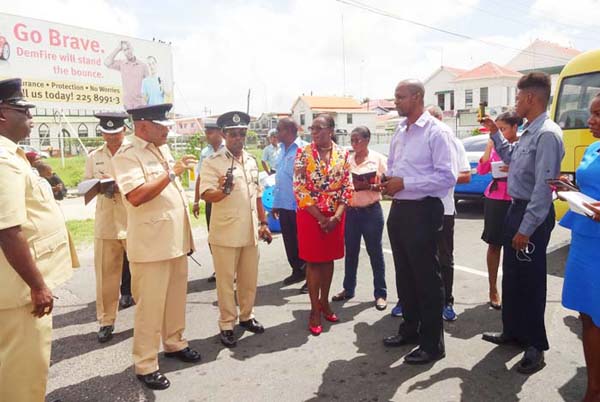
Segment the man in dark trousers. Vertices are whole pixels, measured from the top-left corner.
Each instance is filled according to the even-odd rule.
[[[564,150],[561,128],[552,121],[546,111],[551,91],[550,77],[546,73],[535,72],[522,76],[517,85],[516,113],[528,121],[518,142],[511,144],[503,137],[493,120],[487,118],[482,122],[488,128],[496,150],[506,164],[510,165],[508,177],[508,192],[513,200],[506,217],[504,242],[502,291],[503,295],[502,317],[503,333],[483,333],[483,339],[496,344],[518,343],[526,350],[516,370],[526,375],[533,373],[544,367],[544,351],[549,349],[544,320],[546,300],[547,271],[546,250],[555,221],[551,190],[545,180],[558,178]]]
[[[276,171],[276,182],[274,191],[273,210],[274,215],[279,218],[281,227],[282,235],[288,261],[292,269],[292,273],[282,281],[285,286],[305,280],[305,263],[298,255],[298,247],[296,217],[297,204],[295,198],[293,188],[293,177],[295,157],[298,149],[305,145],[305,142],[297,136],[297,125],[292,119],[287,117],[279,120],[277,127],[277,133],[280,149],[275,167]]]
[[[384,339],[385,346],[399,346],[416,342],[419,346],[403,359],[409,364],[425,364],[445,357],[442,314],[444,299],[444,292],[437,252],[436,236],[442,227],[444,209],[441,200],[456,183],[456,175],[453,171],[450,143],[452,134],[448,126],[431,116],[424,108],[424,88],[422,83],[416,80],[406,80],[399,83],[395,90],[395,105],[400,117],[406,117],[399,124],[392,139],[388,161],[388,178],[381,185],[383,192],[393,197],[387,224],[396,273],[396,280],[404,317],[397,334]]]

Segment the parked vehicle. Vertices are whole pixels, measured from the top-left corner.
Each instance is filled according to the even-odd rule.
[[[455,201],[462,199],[482,199],[484,195],[485,190],[491,181],[492,177],[491,173],[480,175],[477,172],[477,165],[485,150],[489,137],[487,134],[482,134],[462,139],[471,168],[471,180],[469,183],[455,185]]]
[[[45,159],[50,157],[49,153],[45,151],[42,151],[35,147],[29,145],[19,144],[18,146],[26,153],[30,152],[34,152],[38,154],[41,158]]]
[[[579,165],[587,146],[595,141],[589,129],[587,122],[589,115],[589,106],[592,99],[600,90],[600,49],[580,54],[567,63],[560,73],[556,87],[558,91],[554,94],[551,117],[562,129],[565,154],[561,164],[561,175],[567,175],[574,183],[576,179],[575,172]],[[555,205],[557,220],[562,217],[568,208],[567,202],[556,200]]]

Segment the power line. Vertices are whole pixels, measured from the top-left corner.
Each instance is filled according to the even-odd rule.
[[[570,59],[548,54],[530,51],[527,50],[509,46],[486,40],[473,37],[465,34],[459,33],[436,27],[406,18],[400,16],[384,10],[353,0],[335,0],[338,2],[376,14],[386,17],[404,22],[441,33],[459,38],[477,42],[491,46],[508,49],[520,53],[528,54],[534,56],[543,56],[564,63],[570,61]]]

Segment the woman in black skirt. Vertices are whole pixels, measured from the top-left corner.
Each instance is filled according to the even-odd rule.
[[[489,300],[490,306],[496,309],[501,309],[500,297],[497,286],[497,276],[503,240],[504,220],[512,199],[508,194],[506,177],[496,174],[485,192],[484,217],[484,230],[481,239],[488,243],[487,260],[487,265],[489,277]],[[506,112],[499,115],[496,120],[496,124],[505,138],[511,143],[518,141],[517,132],[518,128],[522,123],[522,119],[517,116],[515,112]],[[482,157],[479,162],[477,169],[479,175],[488,174],[492,169],[492,162],[502,162],[501,158],[496,152],[490,139]],[[508,165],[499,169],[504,173],[508,173]]]

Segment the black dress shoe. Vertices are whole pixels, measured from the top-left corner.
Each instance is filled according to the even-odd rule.
[[[225,330],[220,332],[220,340],[223,345],[228,348],[232,348],[236,346],[236,342],[237,343],[232,330]]]
[[[207,282],[212,283],[212,282],[216,282],[216,274],[214,271],[213,273],[207,280]]]
[[[501,332],[486,332],[482,334],[482,339],[489,342],[499,345],[511,344],[515,344],[517,343],[515,339]]]
[[[176,358],[183,362],[193,363],[201,360],[201,355],[195,350],[188,347],[176,352],[164,352],[165,357],[170,358]]]
[[[101,326],[97,334],[98,340],[100,343],[104,343],[110,341],[113,337],[114,326],[110,325],[110,326]]]
[[[407,337],[406,336],[399,334],[396,335],[390,336],[383,339],[383,342],[385,346],[392,347],[399,347],[408,344],[416,343],[417,341],[417,336]]]
[[[287,277],[283,280],[283,285],[287,286],[296,283],[300,282],[304,280],[306,276],[304,271],[298,270],[294,270],[291,275]]]
[[[445,353],[441,352],[436,354],[431,354],[427,352],[419,347],[407,355],[406,355],[404,359],[405,363],[410,364],[426,364],[435,361],[439,360],[445,357]]]
[[[138,380],[139,380],[145,385],[149,388],[155,390],[162,390],[167,389],[170,385],[170,381],[162,374],[158,371],[149,374],[143,375],[137,375]]]
[[[251,319],[246,321],[240,321],[239,324],[242,327],[251,332],[259,334],[264,333],[265,330],[262,324],[261,324],[254,318]]]
[[[300,294],[307,294],[309,293],[308,288],[308,286],[306,282],[302,285],[302,286],[299,291]]]
[[[534,347],[528,347],[525,351],[524,355],[520,361],[517,366],[517,372],[524,374],[531,374],[536,372],[542,369],[545,365],[543,352]]]
[[[122,309],[125,309],[134,305],[135,305],[135,302],[132,296],[130,295],[122,295],[120,299],[119,304]]]

